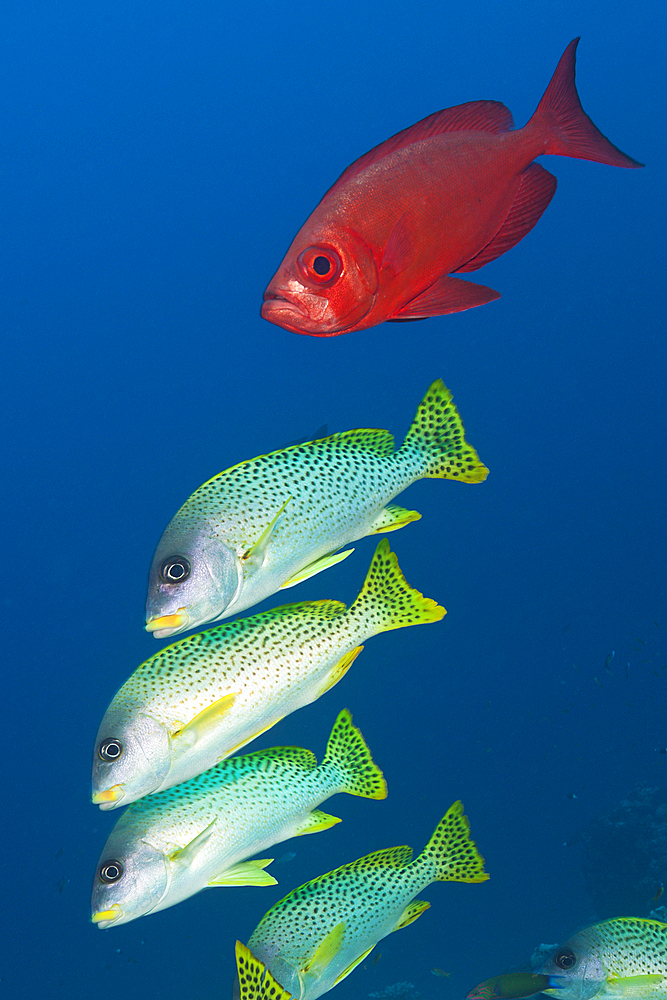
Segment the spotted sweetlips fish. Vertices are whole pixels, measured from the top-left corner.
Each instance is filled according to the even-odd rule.
[[[380,939],[414,922],[431,904],[414,896],[435,881],[481,882],[487,879],[483,860],[470,836],[470,829],[461,802],[455,802],[443,817],[423,851],[413,860],[412,848],[405,846],[380,850],[312,880],[296,889],[273,906],[264,916],[250,937],[248,947],[255,959],[262,963],[283,989],[299,1000],[314,1000],[341,982],[367,957]],[[242,996],[237,984],[233,996]]]
[[[667,1000],[667,923],[652,919],[621,917],[607,920],[583,929],[557,948],[540,970],[540,975],[550,978],[549,988],[542,990],[548,995],[566,1000],[591,1000],[594,996],[604,1000]]]
[[[389,502],[418,478],[446,478],[474,484],[485,480],[488,471],[466,440],[461,418],[444,383],[439,378],[428,388],[402,445],[395,448],[393,436],[387,430],[357,429],[294,445],[241,463],[218,474],[198,488],[171,519],[157,547],[151,568],[146,608],[146,628],[159,639],[240,613],[281,589],[288,588],[340,562],[354,550],[340,548],[364,536],[396,530],[421,517],[419,513]]]

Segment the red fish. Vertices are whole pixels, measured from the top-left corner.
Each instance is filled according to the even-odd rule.
[[[517,244],[535,225],[556,191],[556,179],[533,159],[544,154],[564,155],[624,167],[643,166],[609,143],[584,112],[574,84],[576,39],[565,50],[552,79],[531,120],[522,128],[515,131],[510,111],[497,101],[475,101],[434,113],[371,150],[346,169],[301,228],[264,295],[262,317],[296,333],[327,337],[368,328],[388,320],[411,320],[461,311],[499,298],[497,291],[451,275],[477,270]]]

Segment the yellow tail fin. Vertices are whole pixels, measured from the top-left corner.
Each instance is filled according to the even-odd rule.
[[[479,882],[487,880],[489,876],[484,870],[484,860],[470,837],[470,827],[467,817],[463,814],[463,804],[458,800],[449,809],[438,825],[427,845],[415,863],[425,863],[430,861],[436,868],[434,880],[468,882]]]
[[[452,394],[439,378],[429,388],[417,411],[399,453],[420,455],[425,468],[422,475],[427,478],[447,478],[475,484],[484,481],[489,472],[480,460],[475,449],[467,443],[463,424],[457,409],[452,400]]]
[[[414,625],[439,621],[447,612],[433,600],[425,597],[407,583],[399,567],[396,555],[391,551],[387,540],[383,539],[377,546],[360,594],[347,613],[362,619],[374,628],[374,633]]]
[[[339,713],[329,738],[322,766],[333,765],[341,775],[341,790],[354,795],[376,799],[384,799],[387,794],[387,786],[382,772],[373,761],[370,751],[359,729],[353,725],[351,713],[346,708]]]
[[[248,948],[239,941],[236,941],[236,958],[240,1000],[292,1000],[291,994],[284,989],[271,974],[264,964],[254,957]]]

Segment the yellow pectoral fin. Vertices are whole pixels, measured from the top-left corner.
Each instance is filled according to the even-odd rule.
[[[319,693],[319,697],[324,694],[340,681],[364,647],[358,646],[348,652],[336,663],[327,676]]]
[[[203,710],[170,738],[175,751],[183,751],[192,747],[198,742],[213,728],[217,727],[233,707],[235,701],[238,696],[238,691],[225,696]]]
[[[383,509],[373,522],[368,532],[369,535],[375,533],[387,533],[401,528],[411,522],[422,518],[420,512],[408,510],[397,505],[390,505]]]
[[[338,976],[333,985],[334,986],[338,985],[343,980],[368,956],[375,946],[374,944],[364,952],[356,959]]]
[[[249,573],[261,568],[265,560],[268,546],[272,535],[278,521],[292,497],[290,496],[282,505],[274,517],[255,544],[250,547],[244,554],[242,558]]]
[[[299,836],[324,831],[341,822],[340,818],[325,813],[319,810],[313,810],[297,828],[294,833],[295,836]]]
[[[231,868],[222,872],[208,882],[208,886],[235,886],[250,885],[261,886],[278,884],[275,878],[263,869],[271,863],[274,859],[263,859],[238,863]]]
[[[400,918],[394,930],[402,929],[413,922],[424,912],[431,906],[430,902],[421,900],[414,900],[407,905]]]
[[[333,566],[345,559],[355,550],[349,549],[341,552],[326,555],[306,566],[297,572],[281,585],[281,589],[286,589],[296,585]]]
[[[607,989],[624,997],[640,999],[646,995],[647,989],[654,988],[661,984],[665,981],[665,977],[660,974],[645,974],[635,976],[618,978],[612,977],[608,977],[607,982]]]
[[[323,940],[318,947],[310,960],[302,969],[302,973],[311,977],[319,978],[334,959],[340,950],[345,932],[345,926],[344,922],[340,922],[333,929]]]

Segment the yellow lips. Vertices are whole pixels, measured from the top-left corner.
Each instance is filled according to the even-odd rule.
[[[102,805],[109,803],[113,803],[117,802],[124,797],[125,793],[121,785],[117,784],[108,789],[93,795],[92,800],[93,804]]]
[[[114,904],[110,909],[103,911],[99,911],[93,914],[91,918],[91,921],[96,924],[106,921],[113,922],[122,916],[122,909],[119,904]]]
[[[174,631],[179,630],[188,624],[189,620],[189,614],[185,608],[180,608],[176,613],[151,619],[145,626],[146,631],[153,632],[164,630]]]

